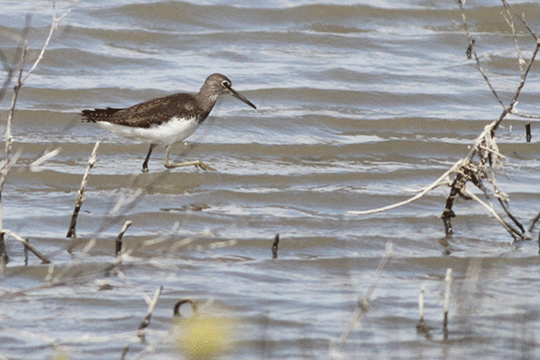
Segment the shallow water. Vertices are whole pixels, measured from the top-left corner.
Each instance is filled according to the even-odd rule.
[[[467,153],[484,127],[499,116],[502,110],[472,62],[465,57],[467,42],[459,26],[460,14],[454,1],[325,1],[320,3],[284,1],[135,2],[126,1],[56,2],[57,16],[68,11],[39,66],[21,90],[13,125],[14,148],[21,151],[19,160],[10,173],[2,195],[3,226],[27,238],[53,261],[54,267],[43,265],[32,254],[26,267],[22,245],[8,239],[9,262],[0,280],[0,354],[8,359],[42,359],[65,353],[71,359],[121,358],[125,344],[131,345],[125,359],[172,359],[180,356],[169,332],[173,329],[172,307],[178,300],[190,296],[202,304],[201,315],[233,320],[229,349],[218,354],[222,358],[330,358],[361,297],[367,292],[390,240],[394,249],[370,299],[370,306],[338,353],[340,358],[458,359],[539,358],[538,242],[515,242],[488,212],[477,203],[460,200],[455,206],[454,235],[446,239],[440,218],[449,189],[438,188],[413,204],[370,216],[353,216],[347,212],[370,209],[408,199],[415,191],[433,182]],[[164,148],[155,149],[148,174],[140,174],[147,146],[117,137],[94,125],[80,123],[79,111],[96,107],[125,107],[151,98],[182,91],[196,92],[208,75],[217,71],[231,77],[234,87],[259,107],[257,111],[227,96],[193,136],[173,149],[174,159],[202,160],[218,170],[210,172],[189,168],[164,171]],[[533,142],[525,143],[524,127],[529,119],[511,118],[496,134],[501,153],[506,156],[505,174],[498,174],[498,185],[510,196],[513,213],[528,227],[538,211],[540,169],[537,122],[532,120]],[[520,79],[514,42],[498,1],[467,1],[467,17],[492,82],[507,103]],[[17,40],[8,34],[21,34],[27,13],[31,13],[30,58],[35,59],[49,31],[53,9],[48,1],[16,2],[2,2],[0,40],[8,57],[16,53]],[[70,240],[65,237],[88,159],[97,140],[99,145],[96,165],[91,171],[76,229],[81,243],[69,254]],[[520,98],[519,111],[536,114],[540,84],[536,64]],[[159,285],[163,290],[142,343],[135,334],[147,311],[145,296],[152,297]],[[447,341],[443,339],[444,278],[448,268],[454,270]],[[116,238],[126,219],[134,222],[124,236],[125,255],[119,272],[112,272]],[[532,28],[540,32],[540,4],[516,2],[515,9],[526,14]],[[419,290],[425,284],[425,317],[431,336],[416,333]],[[28,166],[46,151],[59,148],[61,152],[34,172]],[[518,28],[524,57],[529,57],[534,43]],[[277,259],[272,259],[271,248],[275,233],[281,234]],[[10,93],[2,101],[2,109],[9,109]],[[140,354],[148,345],[156,345],[152,353]]]

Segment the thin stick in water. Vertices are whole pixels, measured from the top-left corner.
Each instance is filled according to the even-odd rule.
[[[274,241],[272,247],[272,258],[275,259],[278,257],[278,248],[279,240],[280,236],[279,233],[276,233]]]
[[[24,245],[24,258],[25,266],[28,266],[28,255],[29,249],[27,245],[25,243]],[[29,239],[28,238],[26,239],[27,243],[29,243]]]
[[[76,238],[76,232],[75,228],[76,228],[77,219],[83,200],[83,195],[88,179],[90,171],[93,167],[96,161],[96,156],[100,141],[97,141],[95,145],[92,153],[90,158],[88,162],[88,166],[83,177],[82,183],[80,188],[78,192],[78,197],[73,214],[71,220],[69,229],[67,235],[68,238]]]
[[[18,155],[12,156],[11,152],[13,140],[12,133],[12,122],[19,93],[21,88],[26,80],[33,72],[43,57],[46,49],[51,40],[53,34],[57,27],[59,22],[67,13],[56,19],[56,15],[54,12],[53,17],[53,22],[48,36],[38,58],[33,65],[24,78],[23,77],[26,56],[28,51],[28,36],[30,29],[30,15],[27,15],[26,22],[21,38],[21,44],[15,54],[15,59],[19,59],[19,67],[16,84],[14,88],[11,104],[7,117],[5,131],[5,159],[2,166],[0,166],[0,261],[3,270],[9,259],[4,242],[4,231],[2,217],[2,206],[1,197],[6,179],[11,167],[17,159]],[[0,99],[2,99],[8,88],[14,74],[15,62],[12,66],[8,64],[6,56],[2,50],[0,57],[7,73],[7,76],[0,90]]]
[[[125,360],[127,354],[129,350],[129,344],[126,344],[123,349],[123,352],[122,352],[120,360]]]
[[[2,235],[6,235],[22,243],[41,260],[43,264],[48,264],[52,262],[48,259],[48,258],[43,255],[31,244],[26,240],[17,234],[9,230],[5,229],[2,231]]]
[[[43,170],[40,167],[40,166],[60,153],[61,149],[57,147],[57,149],[51,151],[47,150],[41,157],[34,161],[29,165],[29,170],[32,172],[38,172]]]
[[[422,283],[419,295],[419,321],[416,327],[417,332],[420,333],[426,334],[426,336],[429,336],[429,328],[426,326],[424,318],[424,296],[426,284]]]
[[[0,234],[0,273],[2,273],[6,266],[9,261],[9,258],[5,244],[4,237],[4,233]]]
[[[387,241],[385,252],[381,260],[370,285],[364,296],[358,299],[358,304],[353,314],[338,340],[332,345],[330,358],[332,359],[340,357],[339,351],[342,349],[355,326],[358,322],[362,315],[368,311],[370,307],[369,301],[372,294],[375,289],[387,263],[392,254],[393,244],[391,241]]]
[[[122,238],[124,234],[131,225],[133,221],[129,220],[127,221],[126,221],[117,238],[115,242],[115,256],[118,257],[122,250]]]
[[[145,336],[145,330],[148,326],[154,310],[157,304],[157,302],[162,291],[163,290],[163,286],[159,286],[156,291],[154,295],[154,298],[150,301],[148,309],[147,314],[145,317],[138,330],[137,336],[143,340],[144,340]]]
[[[446,272],[445,280],[446,284],[445,294],[444,309],[443,330],[444,340],[448,340],[448,322],[449,302],[451,289],[452,277],[452,269],[448,268]]]

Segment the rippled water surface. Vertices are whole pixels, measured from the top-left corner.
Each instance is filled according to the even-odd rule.
[[[466,57],[467,42],[456,1],[214,1],[56,1],[56,16],[65,14],[40,64],[21,89],[13,122],[14,149],[21,154],[9,174],[1,197],[3,226],[27,239],[53,262],[49,267],[30,254],[25,266],[23,245],[7,237],[10,260],[0,278],[0,356],[7,359],[42,359],[64,356],[71,359],[121,359],[160,359],[190,358],[176,340],[189,338],[189,319],[174,322],[173,305],[182,298],[196,299],[201,319],[210,319],[201,335],[228,339],[228,347],[219,348],[214,356],[226,359],[339,359],[444,359],[540,358],[539,260],[537,240],[514,243],[504,228],[478,203],[462,200],[455,205],[454,236],[446,238],[441,219],[449,189],[439,187],[412,204],[374,215],[354,216],[349,211],[367,210],[404,200],[434,181],[466,154],[486,125],[498,118],[502,110],[473,62]],[[173,159],[202,160],[217,170],[204,172],[193,167],[167,170],[163,167],[164,148],[156,147],[146,175],[140,171],[148,145],[120,138],[92,124],[80,123],[80,110],[97,107],[123,107],[176,92],[197,92],[207,76],[217,71],[230,77],[236,89],[259,107],[255,111],[230,96],[222,98],[210,116],[191,138],[173,148]],[[496,137],[505,161],[505,173],[498,173],[498,186],[509,195],[512,213],[528,228],[540,208],[538,121],[515,117],[505,120]],[[520,80],[515,42],[498,1],[466,1],[466,17],[488,76],[504,102],[508,104]],[[29,62],[36,59],[49,31],[54,9],[49,1],[2,1],[0,45],[9,60],[17,54],[18,39],[29,13]],[[96,163],[90,173],[77,226],[78,243],[65,238],[81,181],[95,142],[100,141]],[[390,241],[394,248],[366,308],[343,343],[339,342],[362,298],[369,290]],[[538,115],[539,65],[533,65],[517,109]],[[536,2],[511,2],[518,13],[524,13],[532,29],[540,33],[540,5]],[[450,267],[453,277],[446,341],[443,335],[444,276]],[[147,301],[161,285],[162,290],[143,341],[135,335],[148,310]],[[133,221],[123,238],[126,254],[115,268],[115,240],[126,220]],[[430,334],[417,333],[419,291],[425,285],[425,319]],[[518,25],[517,39],[526,60],[532,55],[534,40]],[[59,148],[61,152],[33,172],[29,165],[47,151]],[[12,92],[8,91],[2,101],[1,123],[5,125]],[[281,234],[277,259],[271,259],[274,234]],[[524,126],[532,122],[532,141],[526,144]]]

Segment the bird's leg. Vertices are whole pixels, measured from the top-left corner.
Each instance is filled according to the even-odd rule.
[[[177,163],[170,163],[169,161],[169,157],[171,146],[168,146],[166,150],[165,163],[165,167],[169,169],[179,167],[188,166],[192,165],[203,170],[215,170],[215,169],[206,164],[199,160]]]
[[[148,151],[147,155],[143,164],[143,173],[147,173],[148,171],[148,165],[149,159],[153,150],[156,145],[157,144],[151,144]]]

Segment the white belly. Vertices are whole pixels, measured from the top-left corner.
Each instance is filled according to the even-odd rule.
[[[117,135],[122,137],[139,141],[146,143],[168,146],[181,141],[187,138],[195,132],[199,125],[195,118],[185,119],[174,117],[171,120],[158,126],[153,126],[149,128],[140,128],[113,124],[106,122],[96,122],[99,126]]]

